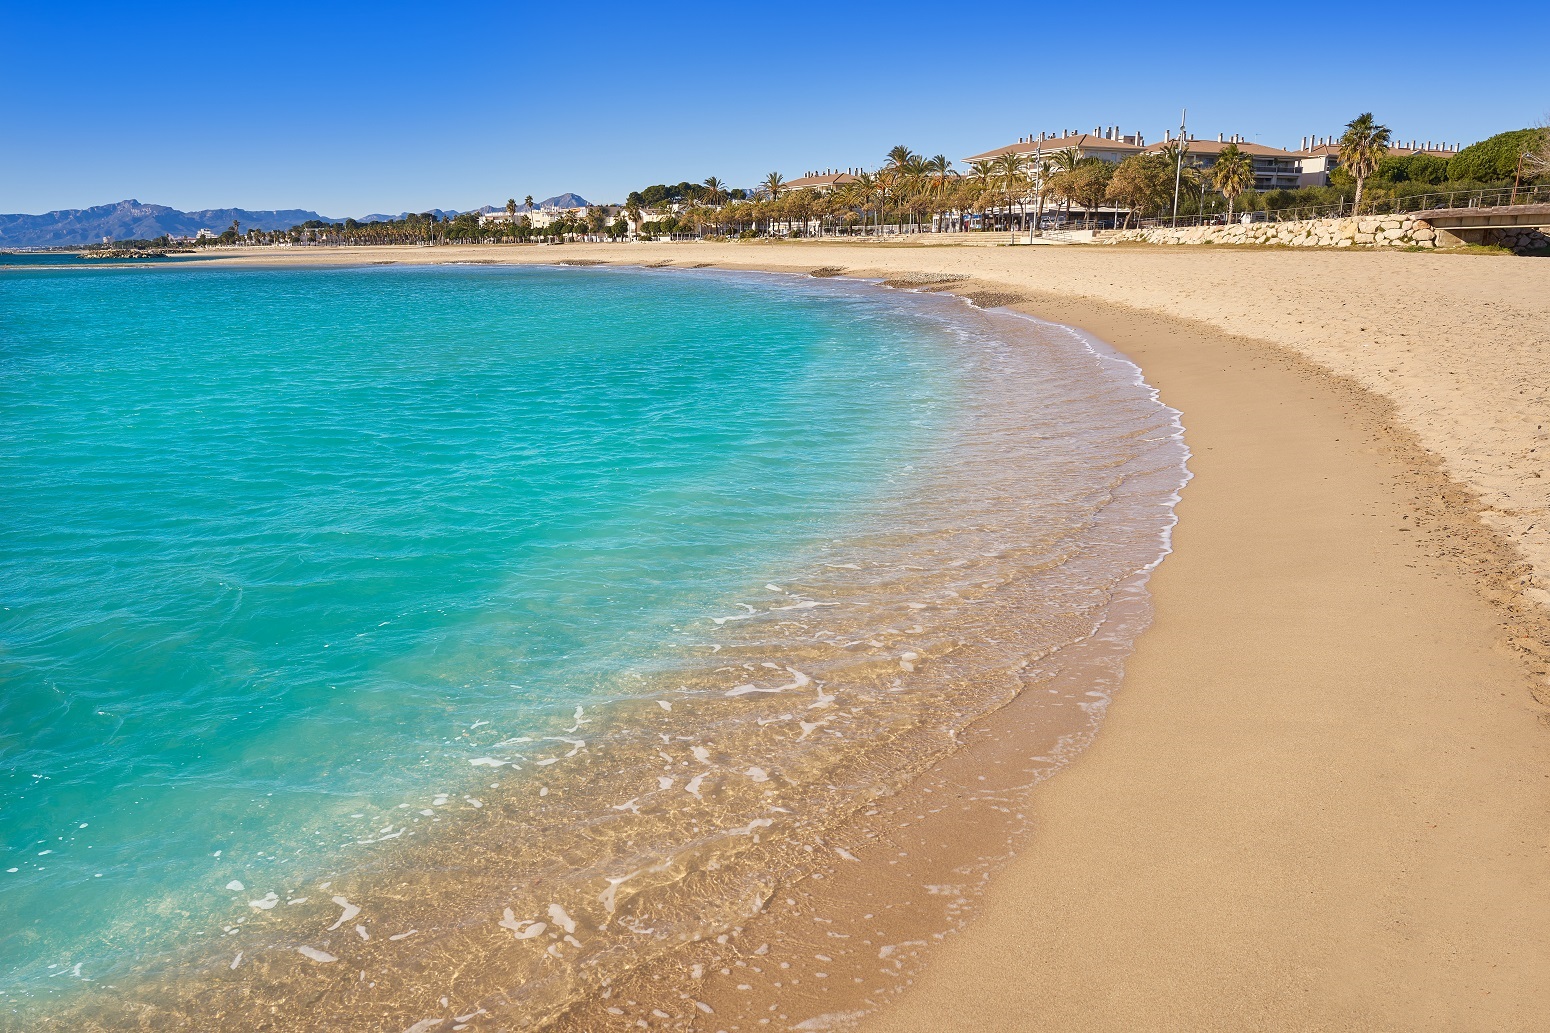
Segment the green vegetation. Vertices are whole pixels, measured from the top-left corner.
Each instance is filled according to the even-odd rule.
[[[625,206],[655,207],[668,203],[706,202],[712,192],[721,192],[734,199],[745,199],[749,194],[742,189],[728,190],[718,179],[715,189],[705,184],[682,182],[675,185],[657,184],[629,194]]]
[[[1378,169],[1380,161],[1386,156],[1391,133],[1387,127],[1376,123],[1372,113],[1363,113],[1348,123],[1345,134],[1340,139],[1340,165],[1355,179],[1356,187],[1352,210],[1360,212],[1365,181]]]
[[[1435,186],[1448,181],[1449,162],[1437,156],[1421,152],[1408,155],[1389,155],[1380,160],[1374,176],[1376,180],[1392,184],[1409,182]]]
[[[1233,143],[1227,145],[1219,154],[1211,170],[1211,178],[1214,186],[1228,201],[1228,222],[1232,220],[1234,203],[1238,197],[1254,186],[1254,170],[1251,158]],[[1360,181],[1357,188],[1360,196]]]
[[[1463,149],[1448,162],[1448,176],[1454,180],[1472,180],[1486,182],[1511,182],[1519,170],[1520,159],[1525,155],[1535,155],[1544,150],[1547,130],[1540,128],[1531,128],[1500,133]]]

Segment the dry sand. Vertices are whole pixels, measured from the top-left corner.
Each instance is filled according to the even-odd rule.
[[[955,289],[1088,329],[1130,355],[1182,416],[1194,457],[1173,554],[1152,580],[1157,612],[1095,746],[1036,795],[1037,831],[988,891],[974,921],[942,946],[916,985],[865,1023],[871,1030],[1539,1030],[1550,1009],[1550,725],[1534,694],[1547,698],[1544,610],[1550,565],[1550,479],[1544,478],[1550,410],[1550,261],[1431,254],[1080,247],[1019,248],[681,244],[531,248],[294,252],[271,260],[593,260],[786,269],[841,268],[853,275],[968,274]]]

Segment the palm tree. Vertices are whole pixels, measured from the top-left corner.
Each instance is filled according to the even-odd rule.
[[[1220,153],[1211,171],[1212,181],[1217,190],[1227,198],[1229,203],[1228,222],[1232,221],[1234,202],[1237,197],[1254,184],[1254,173],[1252,161],[1249,156],[1240,150],[1235,143],[1230,143]]]
[[[952,162],[941,153],[927,160],[923,164],[931,180],[932,190],[937,209],[945,218],[946,212],[946,200],[950,193],[953,181],[956,177],[952,169]]]
[[[1007,209],[1008,229],[1011,229],[1011,220],[1012,200],[1014,195],[1021,197],[1026,183],[1026,174],[1028,163],[1026,156],[1015,152],[1008,152],[1000,155],[992,162],[997,181],[1000,185]]]
[[[524,207],[529,210],[533,210],[534,198],[530,195],[526,195],[524,201]]]
[[[1044,208],[1044,187],[1052,172],[1052,164],[1049,159],[1039,158],[1030,170],[1030,174],[1033,178],[1036,186],[1036,212],[1034,226],[1035,233],[1042,233],[1042,219]]]
[[[1340,139],[1339,161],[1356,180],[1356,192],[1353,207],[1353,216],[1359,214],[1365,180],[1375,172],[1382,159],[1386,155],[1391,134],[1387,127],[1376,124],[1372,113],[1363,113],[1348,123],[1345,134]]]
[[[514,234],[516,227],[516,214],[517,206],[514,198],[508,198],[505,206],[508,217],[508,227]]]
[[[1073,145],[1053,152],[1050,159],[1051,167],[1054,175],[1062,177],[1062,182],[1066,182],[1075,172],[1082,159],[1081,150]],[[1064,204],[1066,220],[1069,220],[1069,212],[1071,200],[1069,192],[1061,191],[1060,195]]]
[[[726,192],[726,184],[713,175],[704,180],[704,185],[708,192],[705,198],[706,202],[713,205],[723,200]]]
[[[785,191],[786,187],[783,176],[777,172],[770,172],[760,184],[761,189],[773,199],[777,199]]]
[[[871,173],[863,170],[856,175],[855,190],[864,210],[873,206],[874,199],[879,198],[881,189],[877,177]]]

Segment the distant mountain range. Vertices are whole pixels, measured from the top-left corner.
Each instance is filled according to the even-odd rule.
[[[0,248],[65,247],[99,243],[105,238],[114,240],[153,239],[160,236],[194,236],[203,228],[219,233],[236,221],[242,229],[279,230],[312,220],[341,223],[343,218],[330,218],[306,209],[256,211],[237,208],[215,209],[186,212],[164,206],[127,200],[89,208],[53,211],[39,215],[0,214]],[[538,203],[538,207],[585,207],[589,202],[574,193],[564,193]],[[358,222],[393,221],[413,213],[404,212],[397,215],[373,214],[358,218]],[[439,218],[456,217],[457,211],[432,209]],[[487,206],[479,211],[503,210],[503,206]]]
[[[322,218],[315,212],[303,210],[257,211],[234,208],[184,212],[164,206],[125,200],[117,203],[83,209],[55,211],[40,215],[10,214],[0,215],[0,247],[32,247],[81,245],[101,242],[105,236],[114,240],[153,239],[164,234],[175,236],[194,236],[201,228],[221,232],[235,220],[243,227],[268,230],[288,228],[302,222]]]

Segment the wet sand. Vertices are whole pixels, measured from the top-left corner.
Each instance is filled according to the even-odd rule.
[[[871,1029],[1537,1030],[1550,1003],[1550,808],[1550,724],[1544,717],[1545,619],[1525,557],[1539,559],[1550,492],[1535,490],[1543,455],[1550,262],[1461,256],[1054,248],[1036,249],[693,245],[496,249],[517,262],[572,258],[793,269],[838,266],[855,275],[964,272],[955,289],[1092,331],[1138,362],[1165,402],[1181,410],[1193,458],[1172,555],[1151,581],[1156,613],[1093,747],[1030,798],[1032,828],[1013,863],[995,875],[966,927],[933,950],[916,984],[862,1023]],[[447,261],[454,249],[384,249],[400,261]]]

